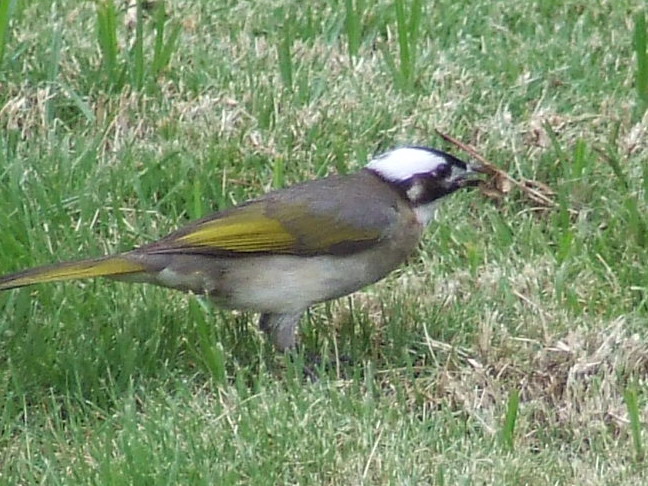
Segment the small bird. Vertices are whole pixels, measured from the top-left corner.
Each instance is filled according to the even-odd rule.
[[[270,192],[258,198],[191,223],[159,240],[135,249],[115,255],[43,266],[0,277],[0,291],[40,283],[86,278],[105,277],[122,281],[148,283],[208,296],[223,307],[260,313],[259,325],[279,351],[288,351],[296,346],[296,332],[301,316],[311,305],[344,296],[380,280],[403,263],[416,248],[439,200],[461,188],[478,185],[480,181],[472,176],[484,172],[481,166],[464,162],[445,152],[428,147],[408,146],[395,149],[372,159],[362,170],[349,175],[335,175]]]

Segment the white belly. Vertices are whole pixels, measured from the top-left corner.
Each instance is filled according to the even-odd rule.
[[[157,274],[153,280],[158,285],[207,294],[219,303],[230,308],[268,313],[300,312],[312,304],[346,295],[380,279],[399,265],[406,256],[391,259],[379,258],[372,250],[351,256],[325,256],[303,257],[276,255],[225,259],[204,257],[176,256],[173,262]]]
[[[331,299],[351,293],[379,279],[382,275],[376,276],[365,258],[355,259],[325,256],[304,258],[288,256],[275,256],[270,258],[263,258],[254,263],[241,265],[230,274],[234,282],[239,283],[231,285],[228,293],[235,307],[250,308],[265,312],[274,312],[299,311],[314,303]]]

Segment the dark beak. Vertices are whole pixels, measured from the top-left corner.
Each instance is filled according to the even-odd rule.
[[[456,181],[456,182],[460,188],[469,187],[475,187],[481,184],[484,180],[477,178],[480,175],[488,173],[487,169],[481,165],[476,163],[466,163],[467,168],[466,170]]]
[[[480,174],[487,174],[489,173],[488,169],[481,165],[482,164],[474,163],[468,163],[467,165],[468,173],[474,172]]]

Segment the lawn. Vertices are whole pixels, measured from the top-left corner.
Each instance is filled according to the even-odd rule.
[[[312,308],[302,326],[300,351],[291,357],[277,355],[256,328],[256,316],[222,310],[201,298],[154,287],[98,280],[36,286],[0,293],[0,484],[398,484],[599,485],[648,483],[645,451],[648,440],[648,14],[641,0],[476,0],[470,3],[445,0],[216,1],[132,2],[0,1],[0,274],[50,262],[121,251],[160,238],[183,223],[280,187],[330,174],[357,171],[373,155],[402,144],[430,145],[469,157],[436,135],[436,129],[462,140],[517,179],[536,180],[554,190],[552,207],[538,204],[516,189],[498,200],[474,190],[456,194],[445,201],[415,257],[388,278],[349,297]],[[305,379],[302,369],[319,355],[315,383]]]

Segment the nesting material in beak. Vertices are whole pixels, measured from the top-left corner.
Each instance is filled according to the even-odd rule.
[[[475,187],[481,185],[484,181],[482,178],[475,178],[480,175],[489,173],[488,169],[481,165],[476,163],[468,163],[466,172],[460,176],[456,182],[461,188],[468,187]]]

